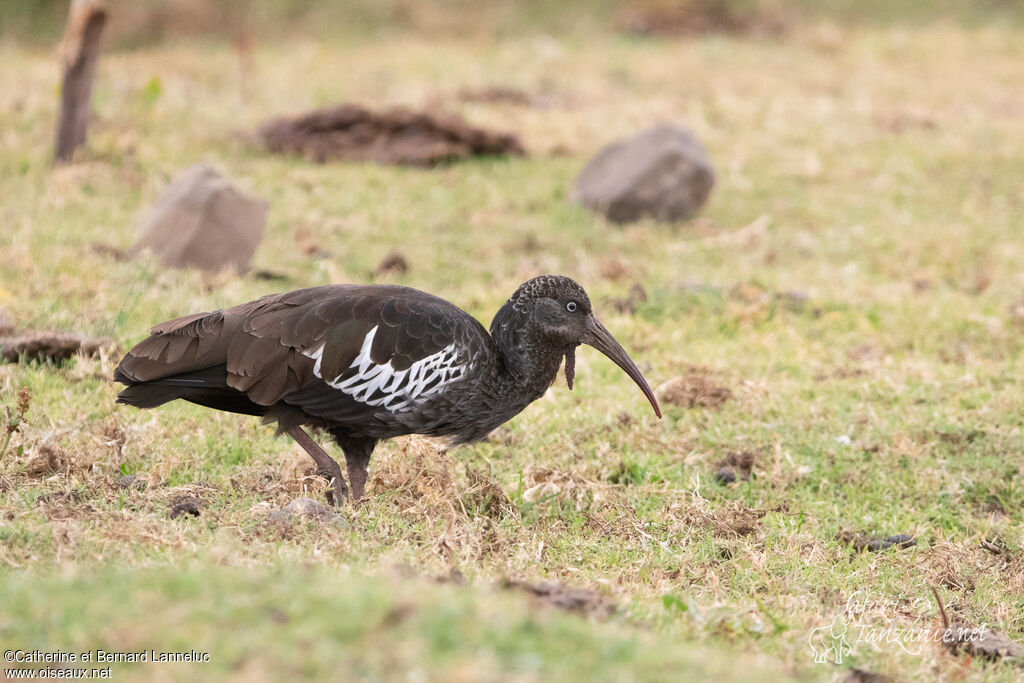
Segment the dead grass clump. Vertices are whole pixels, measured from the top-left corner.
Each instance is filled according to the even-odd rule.
[[[397,503],[404,509],[414,509],[421,506],[435,504],[441,500],[449,500],[453,495],[452,489],[455,478],[455,463],[444,446],[425,438],[413,436],[400,441],[400,454],[376,459],[377,465],[370,480],[370,486],[374,493],[381,491],[393,494]]]
[[[55,475],[63,475],[67,477],[80,476],[89,472],[93,462],[89,455],[77,450],[73,451],[51,442],[41,442],[28,447],[26,456],[20,459],[21,473],[31,479],[42,479]],[[19,468],[14,468],[13,473],[17,476]]]
[[[766,510],[750,508],[737,501],[732,501],[723,509],[716,510],[711,513],[709,519],[709,525],[716,536],[728,538],[737,538],[749,536],[760,533],[763,527],[762,520],[767,512]]]
[[[671,37],[717,33],[763,36],[777,36],[786,33],[795,21],[792,9],[786,7],[780,2],[768,0],[634,0],[625,7],[615,19],[619,29],[633,33]]]
[[[435,519],[440,514],[449,524],[465,522],[478,517],[498,520],[517,512],[515,505],[500,486],[482,469],[467,468],[465,483],[460,481],[456,473],[456,464],[445,446],[426,438],[414,436],[401,440],[399,455],[381,458],[371,480],[373,492],[386,492],[404,514],[424,515]]]
[[[127,440],[127,435],[116,414],[111,414],[95,426],[92,431],[94,439],[99,445],[110,449],[120,458],[123,454],[123,448]]]
[[[248,467],[230,478],[231,486],[239,492],[254,493],[263,501],[283,504],[300,496],[306,496],[316,499],[325,498],[326,482],[317,474],[315,464],[304,452],[294,449],[274,464]]]
[[[496,524],[505,519],[518,516],[518,509],[499,485],[483,469],[467,468],[465,480],[457,475],[455,462],[443,445],[424,437],[413,436],[398,440],[400,452],[380,458],[371,480],[371,488],[375,504],[391,505],[401,516],[422,521],[427,529],[435,528],[439,521],[445,526],[440,534],[426,541],[446,562],[453,563],[461,556],[478,560],[489,555],[503,554],[510,549],[506,530]]]
[[[18,390],[16,406],[14,410],[9,407],[5,407],[6,418],[2,438],[2,445],[0,445],[0,458],[5,455],[12,438],[15,433],[21,433],[25,420],[26,415],[31,404],[32,396],[31,392],[26,386]]]
[[[88,518],[94,517],[98,511],[94,502],[102,497],[101,492],[93,487],[85,490],[70,490],[52,491],[41,495],[36,499],[36,503],[49,521]]]
[[[600,477],[596,473],[592,476],[581,472],[570,472],[537,465],[531,463],[524,468],[522,482],[523,490],[521,496],[523,500],[529,503],[537,503],[544,500],[559,497],[573,504],[577,512],[586,511],[609,497],[611,489],[608,485],[600,481]]]
[[[517,509],[514,503],[500,486],[483,469],[467,468],[466,474],[469,486],[459,497],[465,513],[476,516],[482,516],[492,519],[500,519],[516,513]]]
[[[33,454],[25,464],[25,474],[32,478],[40,478],[59,473],[64,473],[70,469],[72,462],[72,457],[65,451],[58,446],[47,444],[40,444],[34,450]]]
[[[930,578],[929,583],[933,585],[941,585],[953,590],[964,593],[973,592],[976,588],[975,574],[982,569],[978,550],[973,550],[948,542],[936,542],[923,555],[922,562],[925,570]]]
[[[524,155],[524,150],[518,138],[514,134],[492,132],[472,126],[457,116],[436,111],[416,112],[399,107],[377,113],[359,105],[345,104],[313,111],[296,117],[282,117],[265,123],[257,133],[268,151],[279,154],[296,154],[318,163],[334,160],[369,161],[384,164],[432,166],[480,155]]]
[[[713,373],[709,369],[690,366],[684,374],[669,380],[658,387],[656,392],[662,402],[686,408],[704,407],[713,409],[721,407],[724,403],[733,397],[732,391],[727,387],[719,385],[712,379]]]
[[[751,508],[738,501],[731,501],[721,507],[713,508],[704,500],[702,504],[683,505],[679,504],[670,506],[669,511],[673,516],[672,531],[688,537],[694,528],[710,530],[715,537],[729,539],[743,538],[760,534],[763,529],[763,518],[769,512],[782,512],[785,508],[759,509]]]

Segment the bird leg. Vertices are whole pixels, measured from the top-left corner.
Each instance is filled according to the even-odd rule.
[[[339,506],[348,498],[348,488],[343,477],[339,464],[324,451],[300,426],[290,427],[286,432],[310,455],[317,465],[319,475],[326,479],[330,488],[326,492],[327,502],[333,506]],[[361,481],[358,490],[361,495],[362,489]],[[365,468],[363,477],[365,482]],[[349,465],[351,478],[351,465]]]
[[[370,459],[369,454],[364,455],[360,453],[351,455],[346,452],[346,462],[349,481],[351,484],[353,501],[359,501],[363,496],[368,475],[367,468]]]
[[[343,429],[339,428],[329,431],[335,438],[336,442],[345,454],[349,482],[352,488],[353,501],[359,501],[363,496],[368,475],[367,468],[377,441],[373,438],[353,436]]]

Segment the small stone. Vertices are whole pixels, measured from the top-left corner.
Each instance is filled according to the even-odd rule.
[[[612,222],[625,223],[648,217],[664,221],[684,220],[695,215],[707,200],[714,183],[714,171],[704,148],[691,132],[678,126],[662,125],[644,131],[634,136],[608,145],[590,160],[577,179],[574,197],[585,207],[603,214]]]

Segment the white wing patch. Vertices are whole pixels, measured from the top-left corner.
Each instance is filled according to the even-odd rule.
[[[396,370],[391,363],[379,364],[371,360],[370,352],[378,326],[369,331],[364,339],[359,353],[347,370],[343,374],[333,378],[324,378],[321,374],[321,363],[324,345],[304,354],[315,360],[313,372],[330,386],[367,405],[383,407],[393,412],[405,408],[421,399],[439,392],[445,385],[463,378],[467,372],[467,365],[460,363],[454,342],[433,354],[418,360],[405,370]]]

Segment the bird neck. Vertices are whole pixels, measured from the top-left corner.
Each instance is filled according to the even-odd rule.
[[[531,401],[541,395],[554,380],[566,350],[554,348],[543,339],[528,313],[516,310],[511,300],[505,304],[495,317],[490,330],[501,361],[498,370],[499,390],[512,392],[516,395],[529,395]]]

